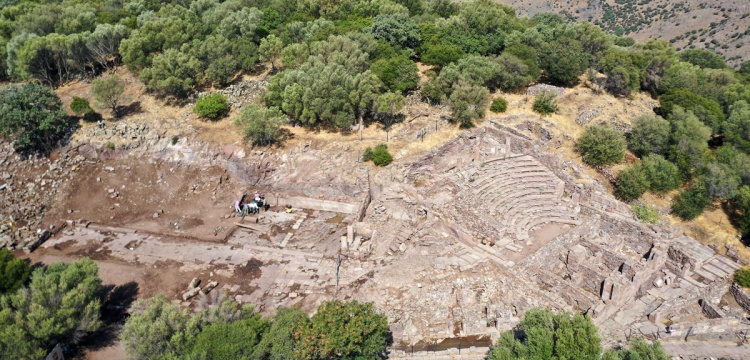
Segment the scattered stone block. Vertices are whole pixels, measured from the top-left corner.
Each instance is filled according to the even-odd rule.
[[[183,301],[186,301],[191,298],[195,296],[200,292],[200,288],[196,287],[193,288],[183,293],[182,297]]]
[[[188,290],[198,287],[200,284],[201,280],[196,277],[191,280],[188,286]]]
[[[216,281],[211,281],[203,288],[202,292],[205,294],[207,294],[212,290],[218,285],[218,282]]]

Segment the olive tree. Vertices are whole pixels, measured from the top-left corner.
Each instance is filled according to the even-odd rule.
[[[612,127],[595,125],[587,128],[581,137],[579,137],[576,143],[576,150],[582,156],[584,161],[592,165],[611,165],[620,162],[625,157],[626,143],[624,135],[620,132]]]
[[[284,124],[287,118],[279,109],[274,107],[268,108],[262,108],[254,104],[252,104],[245,107],[235,120],[235,125],[241,129],[245,138],[250,140],[257,145],[269,145],[277,141],[280,135],[280,126]]]
[[[278,38],[274,35],[270,35],[267,37],[262,39],[259,46],[258,51],[260,55],[261,60],[268,61],[270,62],[272,68],[272,72],[276,70],[276,61],[280,58],[284,45],[281,39]]]
[[[489,101],[489,92],[485,87],[470,85],[460,81],[454,88],[448,100],[448,104],[451,110],[451,114],[453,119],[461,124],[462,127],[470,127],[474,125],[474,120],[483,118],[485,114]]]
[[[634,154],[641,157],[650,154],[665,154],[669,145],[670,131],[670,123],[666,120],[659,116],[653,115],[644,115],[634,119],[632,130],[629,135],[628,142],[629,147]]]
[[[397,118],[397,113],[404,107],[405,99],[401,94],[392,92],[386,92],[386,93],[379,95],[374,105],[374,108],[377,113],[379,118],[383,123],[387,136],[386,141],[388,141],[390,128]]]
[[[111,75],[106,77],[97,79],[93,81],[91,90],[96,101],[102,106],[111,110],[115,118],[118,118],[120,114],[119,111],[121,104],[126,101],[125,92],[125,84],[118,75]]]

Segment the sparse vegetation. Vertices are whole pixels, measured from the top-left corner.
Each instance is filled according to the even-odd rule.
[[[556,99],[557,95],[553,93],[549,92],[543,92],[535,97],[532,107],[534,111],[542,115],[547,115],[555,113],[559,110]]]
[[[190,124],[184,129],[163,128],[177,117],[172,114],[143,114],[161,120],[157,144],[140,136],[155,127],[131,127],[130,120],[85,127],[74,139],[106,135],[77,148],[75,143],[56,154],[55,147],[65,144],[79,119],[66,116],[59,97],[90,96],[95,107],[119,118],[139,105],[127,106],[126,94],[147,93],[143,106],[186,105],[187,99],[236,81],[243,87],[250,78],[267,87],[262,99],[252,98],[233,121],[246,140],[257,146],[280,144],[291,138],[295,146],[322,131],[311,150],[351,149],[349,141],[357,123],[374,137],[382,123],[389,142],[391,125],[401,120],[408,135],[388,143],[399,158],[413,150],[414,131],[421,131],[421,151],[482,120],[488,107],[494,114],[508,111],[504,97],[488,102],[491,94],[503,93],[516,104],[530,82],[574,86],[587,69],[591,88],[615,96],[606,99],[628,114],[610,121],[623,130],[634,113],[642,113],[641,91],[660,102],[652,114],[635,119],[627,138],[612,126],[588,127],[574,146],[585,162],[598,167],[623,163],[627,146],[640,160],[628,157],[629,165],[600,170],[605,175],[617,170],[616,195],[624,201],[634,201],[647,192],[673,198],[672,214],[689,221],[715,203],[711,216],[723,210],[742,235],[750,234],[750,64],[742,51],[750,30],[726,21],[738,11],[704,2],[696,6],[712,19],[701,19],[689,2],[651,4],[648,0],[616,0],[568,11],[555,3],[556,14],[541,14],[529,19],[519,18],[511,7],[491,0],[221,1],[60,1],[0,0],[0,83],[19,82],[0,88],[0,135],[25,157],[36,151],[54,155],[53,160],[69,165],[67,159],[104,149],[125,153],[136,141],[144,149],[163,148],[166,133],[193,139],[192,127],[224,131],[223,124]],[[386,318],[367,303],[325,302],[312,319],[297,309],[282,309],[270,319],[228,300],[194,313],[181,308],[164,297],[138,303],[121,334],[131,357],[138,359],[284,359],[381,359],[390,340]],[[73,345],[100,327],[101,285],[95,264],[89,260],[34,269],[5,250],[0,250],[0,358],[41,358],[58,341]],[[587,317],[532,309],[515,332],[504,332],[490,354],[490,359],[599,359],[602,351],[597,331]],[[567,121],[575,106],[558,104],[555,93],[538,94],[531,109],[544,116],[554,114],[556,128],[540,135],[556,134],[553,145],[568,146],[567,138],[582,128]],[[24,201],[66,184],[40,176],[31,181],[10,170],[0,185]],[[627,36],[658,22],[681,26],[700,23],[703,28],[683,30],[668,42],[660,40],[639,43]],[[603,359],[667,359],[659,344],[635,340],[628,348],[604,353]],[[214,121],[228,115],[230,106],[217,91],[195,102],[194,112]],[[15,212],[1,232],[25,240],[47,223],[17,221]],[[296,161],[263,153],[265,170],[273,179]],[[383,143],[365,150],[363,159],[385,167],[394,159]],[[86,98],[74,97],[69,109],[88,122],[99,119]],[[652,205],[633,203],[632,213],[643,222],[657,223],[660,215]],[[434,120],[437,134],[424,141],[424,123]],[[740,270],[734,278],[750,287],[750,270]],[[468,176],[477,187],[489,188],[481,173]],[[86,162],[60,168],[72,177]],[[125,207],[119,201],[110,208],[113,221]],[[587,16],[607,31],[572,19]],[[449,109],[454,124],[436,126]],[[578,89],[566,92],[565,101],[578,98]],[[533,185],[528,192],[548,192],[544,185]],[[197,195],[205,184],[194,181],[192,191]],[[270,166],[267,159],[280,160],[279,167]],[[674,22],[691,16],[699,21]],[[495,323],[488,310],[486,325]],[[172,135],[171,144],[176,145],[181,137]]]
[[[625,348],[617,350],[612,350],[605,352],[602,358],[604,360],[621,360],[640,359],[663,360],[669,360],[673,357],[667,353],[661,345],[659,341],[654,341],[650,343],[640,338],[636,338],[631,341],[629,348]]]
[[[97,79],[92,82],[91,90],[94,97],[101,107],[105,107],[111,110],[115,118],[119,118],[119,108],[126,99],[124,95],[125,87],[124,82],[116,75],[112,75]]]
[[[88,100],[84,98],[78,97],[74,97],[70,105],[71,110],[78,115],[84,115],[88,113],[93,111],[91,108]]]
[[[640,220],[647,223],[653,224],[657,224],[659,220],[659,216],[658,212],[654,206],[643,204],[633,204],[631,207],[634,215]]]
[[[194,107],[194,112],[200,116],[213,120],[217,120],[225,116],[228,112],[230,107],[225,96],[220,93],[215,92],[205,96],[197,100]]]
[[[389,164],[393,161],[393,156],[387,151],[387,145],[381,144],[373,148],[366,148],[363,155],[363,161],[373,161],[374,164],[378,166],[385,166]]]

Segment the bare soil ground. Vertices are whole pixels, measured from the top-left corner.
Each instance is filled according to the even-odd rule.
[[[214,230],[231,222],[223,218],[232,212],[233,201],[242,193],[247,193],[251,190],[229,180],[224,170],[215,168],[202,169],[188,168],[182,165],[139,159],[124,158],[93,164],[85,164],[75,177],[62,191],[63,195],[47,217],[53,219],[83,219],[113,226],[125,226],[150,232],[170,234],[210,241],[224,241],[223,234]]]

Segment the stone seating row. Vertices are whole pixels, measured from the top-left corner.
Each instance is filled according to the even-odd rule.
[[[524,201],[524,198],[531,196],[541,196],[548,197],[551,202],[558,199],[555,198],[556,193],[555,189],[549,189],[541,190],[538,188],[533,188],[529,189],[526,189],[514,191],[510,191],[493,195],[495,196],[488,196],[486,202],[490,203],[490,213],[495,212],[498,208],[502,208],[505,204],[511,204]]]
[[[487,182],[475,185],[473,192],[476,196],[493,188],[503,187],[517,183],[538,182],[544,181],[554,185],[559,180],[555,177],[548,174],[548,173],[539,171],[539,172],[515,174],[508,175],[501,177],[495,178]]]
[[[552,179],[556,179],[556,177],[545,168],[541,167],[528,167],[526,168],[504,172],[481,173],[482,177],[477,180],[475,180],[472,186],[480,191],[484,187],[499,180],[503,180],[511,178],[523,178],[525,179],[537,177],[542,177]]]

